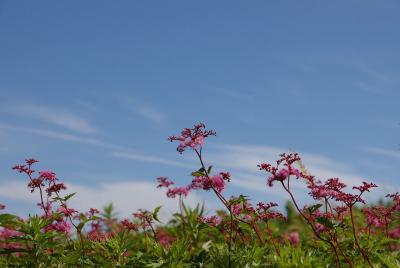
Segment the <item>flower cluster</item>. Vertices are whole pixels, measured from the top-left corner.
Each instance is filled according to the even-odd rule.
[[[208,137],[209,136],[215,136],[216,132],[211,130],[207,130],[205,129],[205,125],[203,123],[199,123],[192,128],[185,128],[181,133],[179,136],[171,136],[168,138],[171,142],[174,141],[179,141],[180,143],[178,147],[177,146],[177,151],[181,153],[188,147],[193,149],[197,149],[198,148],[204,144],[204,139]]]
[[[258,218],[266,222],[269,220],[274,219],[285,219],[285,218],[282,213],[275,211],[271,210],[271,208],[279,206],[278,205],[277,203],[271,202],[266,204],[261,202],[259,202],[256,209]]]
[[[25,160],[26,165],[17,165],[12,168],[18,172],[27,174],[30,180],[27,186],[31,189],[31,193],[35,191],[35,189],[40,189],[42,192],[42,188],[46,186],[45,184],[47,183],[47,188],[44,189],[50,197],[54,193],[58,193],[62,190],[66,190],[66,186],[62,183],[56,183],[57,179],[58,180],[55,173],[50,171],[43,171],[39,172],[37,177],[33,177],[35,172],[32,168],[32,164],[39,162],[38,160],[31,158]]]
[[[260,170],[264,170],[272,175],[268,179],[268,184],[271,188],[273,185],[274,181],[278,181],[282,183],[291,175],[297,176],[295,177],[298,178],[303,176],[303,174],[299,170],[293,167],[293,163],[294,163],[300,160],[300,158],[297,153],[285,154],[286,153],[282,154],[281,153],[281,157],[278,161],[277,159],[277,165],[275,166],[270,165],[272,164],[263,163],[259,165],[258,166]],[[283,164],[284,168],[279,168],[279,167],[282,162]]]
[[[224,191],[225,187],[225,181],[230,181],[230,173],[228,172],[222,172],[217,175],[211,176],[207,174],[206,176],[198,176],[193,179],[191,184],[187,186],[191,189],[200,189],[207,190],[213,189],[217,191],[218,193],[222,193]]]

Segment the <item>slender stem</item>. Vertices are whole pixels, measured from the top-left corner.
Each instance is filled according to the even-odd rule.
[[[312,229],[313,232],[317,238],[329,244],[334,252],[335,254],[336,262],[338,266],[338,267],[342,267],[340,261],[338,253],[336,248],[332,241],[325,239],[321,236],[319,235],[311,221],[300,209],[296,201],[292,192],[287,189],[287,188],[283,182],[282,180],[281,183],[286,192],[290,195],[291,199],[297,210],[300,215],[305,219]]]
[[[148,223],[150,228],[151,228],[154,238],[155,242],[159,243],[158,242],[158,240],[157,235],[154,228],[153,227],[150,220],[146,218],[147,223]]]
[[[266,228],[269,235],[270,235],[271,241],[273,245],[275,251],[278,256],[280,256],[280,252],[279,248],[278,248],[275,240],[273,236],[273,234],[270,228],[269,227],[267,221],[266,223]]]
[[[253,225],[255,224],[250,223],[236,217],[232,212],[230,206],[224,196],[217,191],[212,185],[211,188],[220,200],[228,210],[231,216],[233,216],[234,219],[246,224],[253,228],[260,243],[262,244],[264,243],[262,239],[258,229]],[[207,179],[210,179],[208,172],[203,161],[201,151],[202,153],[202,147],[200,147],[200,151],[196,149],[194,149],[194,150],[198,157],[200,161],[201,165],[205,172]]]
[[[351,220],[352,230],[355,243],[359,251],[363,257],[365,261],[369,264],[369,266],[373,268],[374,267],[371,262],[368,256],[361,247],[359,243],[358,238],[356,232],[354,220],[353,209],[353,204],[350,204],[349,209],[350,207],[350,212]]]
[[[231,253],[232,249],[232,240],[233,224],[233,216],[231,212],[230,214],[230,231],[229,235],[228,252],[229,252],[228,259],[228,267],[231,268],[231,257],[232,251]]]
[[[39,185],[40,196],[42,208],[44,210],[46,217],[48,217],[48,213],[46,209],[45,208],[43,199],[43,195],[41,186]],[[33,181],[33,179],[30,173],[29,172],[25,174],[29,175],[28,176],[31,182]],[[28,170],[31,170],[31,166],[29,163],[28,168]]]
[[[48,213],[47,210],[44,205],[43,196],[42,189],[40,185],[39,187],[40,197],[43,210],[44,210],[46,217],[48,217]]]

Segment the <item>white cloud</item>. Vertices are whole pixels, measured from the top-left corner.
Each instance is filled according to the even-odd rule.
[[[13,112],[21,115],[43,121],[74,131],[86,134],[96,133],[96,129],[92,126],[91,126],[87,120],[69,111],[56,108],[45,107],[37,105],[21,105],[11,109]]]
[[[87,144],[115,150],[119,150],[123,149],[123,147],[116,145],[104,142],[100,140],[96,139],[83,137],[79,136],[51,130],[38,128],[26,127],[8,124],[0,124],[0,130],[7,130],[18,131],[38,135],[52,138],[62,140],[74,142]]]
[[[130,217],[132,213],[141,208],[147,209],[151,211],[156,207],[162,205],[160,212],[160,218],[164,221],[168,219],[173,213],[179,210],[177,199],[166,198],[164,189],[156,188],[156,183],[151,183],[144,181],[114,181],[116,182],[103,183],[91,186],[71,183],[66,183],[68,188],[67,193],[77,192],[77,194],[68,202],[70,206],[80,211],[86,211],[92,208],[100,209],[111,202],[114,204],[119,218],[126,217]],[[0,191],[0,197],[30,203],[34,206],[38,202],[38,198],[37,192],[30,194],[24,182],[3,182]],[[191,192],[183,202],[192,207],[199,203],[203,203],[203,201],[195,192]],[[9,189],[13,189],[11,192]]]
[[[160,112],[149,106],[145,106],[141,104],[142,105],[135,105],[134,110],[140,115],[154,122],[158,123],[164,120],[165,116]]]
[[[131,96],[124,96],[118,95],[117,97],[120,102],[129,110],[134,112],[138,115],[142,117],[155,123],[159,123],[163,122],[166,118],[165,113],[162,112],[152,105],[144,102],[143,101],[138,99]]]
[[[364,148],[365,151],[379,155],[386,157],[392,158],[396,158],[396,159],[400,158],[400,151],[398,150],[391,150],[380,148],[372,147],[371,147]]]
[[[127,152],[113,152],[109,154],[113,157],[126,159],[130,160],[146,162],[160,164],[164,165],[181,167],[190,168],[195,168],[195,165],[191,165],[186,163],[171,160],[155,156],[139,154],[135,153]]]
[[[255,190],[264,191],[266,186],[265,182],[266,174],[258,169],[257,164],[266,162],[271,163],[275,163],[281,153],[289,151],[286,149],[266,146],[244,145],[225,145],[218,146],[216,151],[209,152],[206,157],[207,162],[217,167],[232,170],[233,175],[239,172],[241,180],[239,184],[243,187]],[[358,185],[362,183],[363,178],[344,163],[339,162],[322,155],[306,153],[300,153],[304,164],[311,174],[322,180],[334,177],[339,177],[350,186]],[[246,177],[249,177],[248,183]]]

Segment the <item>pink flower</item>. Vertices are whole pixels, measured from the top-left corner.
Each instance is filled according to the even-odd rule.
[[[224,191],[225,186],[223,178],[219,175],[215,175],[210,178],[211,179],[213,188],[218,192],[221,193]]]
[[[60,206],[57,210],[57,212],[63,213],[64,215],[68,217],[68,216],[72,216],[73,214],[78,213],[78,211],[74,209],[70,208],[67,208],[63,206]]]
[[[127,219],[125,219],[121,221],[122,226],[124,226],[127,230],[131,231],[130,230],[136,231],[138,229],[137,225],[136,225],[132,222]]]
[[[165,247],[169,246],[172,242],[176,240],[176,238],[168,233],[162,229],[157,229],[156,236],[158,241],[161,245]]]
[[[189,192],[189,188],[187,187],[174,187],[176,188],[172,188],[168,189],[167,194],[166,192],[167,197],[171,198],[175,198],[176,196],[177,195],[182,196],[182,195],[186,197],[187,196]]]
[[[182,130],[181,135],[177,136],[171,136],[168,138],[171,142],[174,141],[179,141],[180,143],[178,147],[177,146],[177,151],[181,153],[188,147],[193,148],[191,149],[196,149],[204,144],[204,139],[209,136],[214,136],[216,135],[215,131],[205,129],[205,125],[203,123],[199,123],[192,128],[186,128]]]
[[[389,232],[389,236],[393,239],[397,239],[400,238],[400,228],[396,228],[394,229]]]
[[[366,191],[369,192],[370,190],[370,188],[378,187],[376,184],[372,183],[368,183],[364,181],[363,180],[363,185],[355,187],[352,188],[355,189],[356,189],[360,191],[360,193],[362,193]]]
[[[219,173],[223,180],[225,180],[229,182],[230,182],[231,178],[231,174],[228,172],[221,172]]]
[[[225,184],[224,179],[222,175],[218,174],[220,175],[216,175],[209,177],[205,176],[201,176],[195,177],[192,181],[192,183],[187,187],[190,189],[199,189],[208,190],[213,189],[220,193],[224,192]]]
[[[240,204],[235,204],[234,206],[233,204],[231,209],[233,214],[237,216],[241,214],[242,210],[242,205]]]
[[[90,213],[88,214],[92,216],[99,213],[100,213],[98,209],[94,208],[90,208],[88,213]]]
[[[324,225],[320,224],[321,223],[317,223],[316,222],[315,227],[317,233],[323,233],[321,232],[325,231],[325,229]]]
[[[61,191],[61,190],[65,190],[66,188],[66,187],[63,183],[55,184],[55,183],[53,184],[49,187],[46,189],[46,191],[50,197],[52,193],[57,193]]]
[[[167,179],[169,178],[165,177],[158,177],[157,180],[159,183],[160,184],[156,187],[159,188],[166,187],[167,189],[170,185],[174,184],[174,182]]]
[[[273,182],[276,181],[281,181],[281,182],[285,180],[289,175],[290,174],[288,170],[286,169],[280,169],[279,171],[274,174],[270,177],[268,179],[268,184],[271,188],[273,186]]]
[[[43,179],[49,182],[55,182],[53,181],[57,180],[56,175],[54,172],[48,171],[42,171],[40,172],[39,173],[39,178]]]
[[[291,245],[293,246],[297,246],[300,240],[299,233],[296,231],[292,232],[288,234],[288,239]]]
[[[0,230],[0,239],[3,240],[8,238],[22,235],[23,233],[20,232],[12,229],[4,228]]]
[[[39,162],[39,161],[33,158],[28,158],[30,159],[25,159],[26,164],[31,165],[35,163]]]
[[[69,234],[71,229],[71,225],[65,221],[63,220],[59,221],[56,221],[56,222],[49,225],[44,229],[47,231],[53,230],[60,233],[64,233]]]
[[[214,215],[207,217],[202,217],[199,219],[200,221],[201,222],[209,225],[213,227],[215,227],[219,225],[222,221],[223,220],[219,217]]]

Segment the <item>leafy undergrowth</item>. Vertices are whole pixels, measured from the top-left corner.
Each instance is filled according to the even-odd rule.
[[[363,194],[378,186],[372,183],[365,182],[350,189],[336,177],[321,181],[310,174],[305,168],[298,154],[282,154],[275,164],[263,163],[258,164],[260,172],[266,172],[268,187],[280,187],[289,195],[285,215],[281,214],[273,202],[252,204],[247,196],[225,197],[224,192],[231,179],[230,172],[214,172],[212,166],[204,166],[203,144],[205,139],[217,133],[206,129],[202,123],[186,129],[177,136],[170,136],[170,141],[179,141],[178,152],[182,153],[188,148],[198,156],[200,168],[192,173],[192,178],[186,186],[174,187],[174,182],[165,177],[158,177],[158,188],[166,188],[166,196],[178,199],[180,210],[166,223],[160,223],[158,218],[159,206],[152,211],[139,210],[129,219],[116,219],[112,204],[100,211],[93,208],[86,212],[77,211],[68,205],[70,199],[75,198],[75,193],[63,194],[67,187],[59,181],[55,173],[48,171],[37,172],[32,169],[38,160],[28,158],[23,165],[18,165],[13,168],[27,176],[29,188],[38,198],[41,215],[30,215],[25,219],[6,213],[0,214],[0,267],[241,267],[400,267],[400,197],[399,193],[389,194],[381,204],[367,205]],[[194,208],[187,207],[183,200],[191,191],[206,191],[220,199],[221,208],[212,215],[206,215],[203,206],[199,205]],[[314,202],[300,207],[293,184],[305,184]],[[5,205],[0,205],[1,211],[5,211]]]

